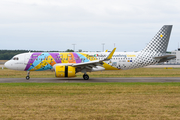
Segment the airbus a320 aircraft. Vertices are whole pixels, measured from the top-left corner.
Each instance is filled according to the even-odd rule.
[[[30,71],[34,71],[53,70],[55,71],[55,76],[58,77],[75,77],[76,73],[80,72],[84,73],[83,77],[85,81],[89,79],[87,72],[99,71],[108,70],[124,70],[138,68],[162,62],[172,59],[177,57],[174,55],[167,55],[166,52],[171,32],[172,26],[173,25],[164,25],[144,49],[138,52],[115,52],[116,48],[113,49],[112,52],[93,52],[95,53],[89,52],[86,53],[76,52],[51,53],[44,52],[28,53],[19,54],[15,56],[10,60],[5,63],[5,67],[15,70],[27,71],[27,74],[26,79],[29,80],[30,78],[29,73],[30,75]]]

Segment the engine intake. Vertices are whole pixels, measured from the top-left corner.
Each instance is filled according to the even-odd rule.
[[[76,68],[71,66],[56,66],[55,69],[55,76],[58,77],[76,77],[76,74],[75,76],[76,72]]]

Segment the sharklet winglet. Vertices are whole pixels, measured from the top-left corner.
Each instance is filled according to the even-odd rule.
[[[111,59],[116,49],[115,47],[110,54],[103,60],[101,61],[106,61]]]

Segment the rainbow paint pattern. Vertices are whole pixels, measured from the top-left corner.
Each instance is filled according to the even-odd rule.
[[[83,53],[72,52],[62,53],[49,53],[44,52],[40,53],[32,53],[32,55],[31,55],[27,64],[25,68],[25,71],[40,71],[52,69],[55,64],[62,63],[83,63],[95,60],[99,60],[95,57],[97,56],[91,56],[87,54]],[[104,68],[106,65],[106,69],[109,66],[110,68],[110,65],[109,65],[105,63],[104,64]],[[112,67],[114,68],[112,69],[118,69],[116,68]]]

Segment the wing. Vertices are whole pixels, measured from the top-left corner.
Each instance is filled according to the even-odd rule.
[[[155,59],[161,60],[157,63],[163,62],[176,58],[176,55],[165,55],[164,56],[152,57]]]
[[[97,60],[83,63],[72,64],[71,66],[76,67],[80,67],[78,68],[85,69],[83,68],[88,69],[92,69],[94,66],[96,68],[98,66],[102,66],[104,63],[104,61],[107,61],[111,59],[116,49],[115,47],[113,50],[105,59],[101,60]]]

